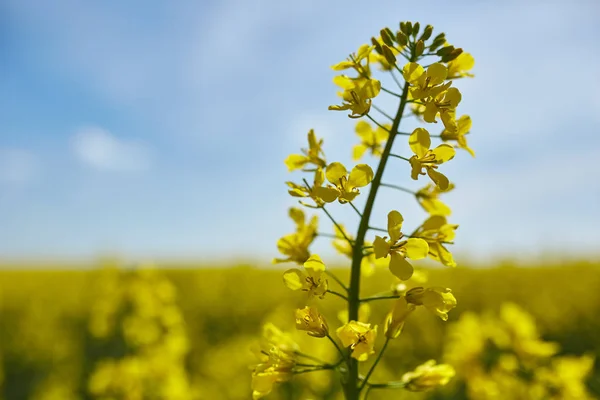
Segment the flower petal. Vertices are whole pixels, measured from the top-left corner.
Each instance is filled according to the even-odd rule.
[[[420,65],[416,63],[412,62],[410,62],[403,67],[403,76],[406,81],[412,83],[416,82],[419,78],[424,72],[424,68]]]
[[[414,260],[426,258],[429,250],[429,244],[424,240],[420,238],[409,238],[406,244],[402,247],[405,249],[407,257]]]
[[[441,84],[446,78],[448,73],[446,66],[440,63],[434,63],[429,66],[427,70],[427,77],[430,78],[430,85],[433,86]]]
[[[283,277],[284,284],[291,290],[299,290],[303,288],[306,277],[306,275],[303,271],[293,268],[295,269],[290,269],[284,272]]]
[[[412,265],[400,254],[396,252],[392,252],[389,267],[390,270],[395,276],[404,281],[410,279],[414,271]]]
[[[333,162],[327,166],[326,171],[326,176],[328,181],[335,185],[339,185],[341,178],[347,176],[347,171],[344,165],[338,162]]]
[[[318,254],[314,254],[309,257],[309,259],[304,263],[304,267],[308,270],[319,271],[325,271],[325,265]]]
[[[436,162],[438,163],[442,163],[446,162],[450,160],[455,156],[456,152],[455,150],[451,145],[447,144],[441,144],[432,151],[435,156]]]
[[[374,175],[372,170],[370,166],[366,164],[357,164],[352,170],[349,177],[348,182],[349,187],[363,187],[369,184],[372,180]]]
[[[388,213],[387,229],[390,236],[390,241],[393,243],[397,242],[401,236],[401,232],[403,221],[403,217],[400,212],[396,211],[397,210],[393,210]]]
[[[388,242],[383,238],[377,235],[373,243],[373,247],[376,259],[387,257],[387,254],[388,256],[390,250],[390,246]]]
[[[429,176],[432,180],[439,188],[441,190],[447,190],[449,186],[449,181],[447,177],[441,173],[432,168],[427,168],[427,172]]]
[[[430,148],[431,142],[430,135],[428,131],[423,128],[416,128],[409,137],[409,145],[411,149],[419,158],[424,156]]]

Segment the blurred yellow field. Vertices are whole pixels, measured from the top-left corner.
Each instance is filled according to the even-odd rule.
[[[302,299],[283,285],[280,271],[239,266],[222,269],[193,269],[121,270],[106,268],[91,270],[5,270],[0,272],[1,310],[1,395],[3,400],[141,399],[250,399],[250,369],[257,361],[251,350],[257,344],[264,323],[269,322],[292,334],[298,344],[327,361],[335,361],[335,349],[325,341],[295,331],[290,309],[302,306]],[[398,339],[392,342],[372,380],[394,379],[430,359],[449,362],[457,369],[457,375],[445,388],[424,394],[373,389],[370,398],[495,399],[588,399],[600,395],[600,367],[594,359],[600,352],[600,266],[583,262],[560,266],[498,267],[487,269],[448,269],[427,271],[429,286],[441,282],[451,287],[459,303],[446,324],[424,310],[417,310]],[[269,399],[342,399],[338,380],[330,370],[297,376],[290,382],[277,386]],[[389,290],[389,275],[379,271],[363,285],[364,295]],[[536,398],[536,385],[541,385],[551,366],[564,372],[553,372],[556,395]],[[343,301],[329,296],[325,315],[332,330],[342,324],[334,311],[343,309]],[[370,322],[381,325],[393,302],[384,299],[372,307]],[[515,335],[528,336],[528,348],[500,344],[504,339],[514,344]],[[527,313],[534,318],[540,338],[530,330]],[[486,348],[473,350],[480,341]],[[587,395],[580,384],[587,384]],[[381,337],[374,346],[381,346]]]

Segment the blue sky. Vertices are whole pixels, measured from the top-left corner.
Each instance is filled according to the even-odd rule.
[[[395,28],[400,20],[420,21],[446,33],[449,41],[475,55],[475,79],[456,82],[464,95],[459,111],[473,116],[473,129],[469,139],[478,156],[473,160],[464,152],[443,169],[458,186],[446,199],[454,210],[452,222],[460,224],[455,252],[484,259],[508,255],[523,258],[549,252],[555,255],[593,255],[600,241],[600,187],[598,161],[600,154],[600,56],[598,52],[600,5],[597,1],[509,1],[421,2],[383,1],[371,3],[344,1],[283,2],[272,0],[137,2],[59,0],[51,2],[5,0],[0,5],[0,258],[86,258],[108,253],[137,258],[191,258],[206,261],[249,257],[263,262],[276,255],[276,238],[294,229],[285,212],[293,203],[282,182],[291,178],[282,161],[305,144],[306,132],[312,127],[324,140],[328,160],[350,163],[350,149],[354,143],[353,120],[326,108],[337,100],[329,66],[341,60],[385,26]],[[425,215],[410,197],[397,191],[382,194],[372,221],[384,227],[387,210],[399,209],[412,229]],[[416,188],[402,162],[386,173],[386,180]],[[333,206],[332,212],[354,229],[355,217],[341,206]],[[382,96],[378,104],[391,110],[395,99]],[[330,256],[327,243],[319,242],[315,248]]]

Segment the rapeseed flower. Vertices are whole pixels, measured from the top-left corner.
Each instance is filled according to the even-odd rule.
[[[447,321],[448,317],[448,312],[456,306],[457,302],[450,289],[441,287],[432,287],[426,289],[422,287],[416,287],[406,292],[406,301],[411,304],[423,306],[441,318],[442,320]]]
[[[441,144],[431,151],[431,140],[429,132],[423,128],[416,128],[409,137],[409,146],[415,154],[409,159],[412,169],[411,178],[416,181],[420,175],[425,175],[423,168],[432,180],[441,190],[447,190],[450,184],[448,178],[444,175],[437,171],[438,165],[450,160],[455,156],[455,151],[453,147],[447,144]]]
[[[314,253],[304,264],[304,268],[306,272],[296,268],[287,270],[283,275],[285,285],[292,290],[296,290],[307,291],[309,299],[316,296],[323,298],[328,289],[328,282],[324,275],[325,265],[319,256]]]
[[[374,344],[377,333],[377,326],[371,328],[371,324],[355,321],[351,321],[346,324],[339,328],[338,328],[336,332],[344,347],[349,347],[352,351],[351,356],[359,361],[365,361],[368,359],[369,355],[374,353]]]

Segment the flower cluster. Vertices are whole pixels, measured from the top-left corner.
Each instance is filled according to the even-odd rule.
[[[376,169],[363,162],[348,169],[342,162],[326,160],[323,141],[311,128],[308,134],[308,147],[287,157],[284,162],[290,172],[309,174],[300,181],[287,181],[288,193],[306,208],[323,212],[333,225],[332,233],[320,231],[316,215],[308,218],[300,208],[290,208],[290,216],[296,224],[296,231],[279,239],[277,249],[286,257],[276,258],[274,262],[294,262],[302,267],[284,271],[283,282],[289,289],[304,293],[304,306],[295,311],[295,328],[336,348],[339,359],[330,363],[308,364],[297,362],[298,349],[290,353],[273,344],[262,353],[262,362],[254,369],[253,380],[254,397],[258,398],[270,392],[274,383],[289,380],[293,374],[329,369],[339,371],[347,400],[357,400],[364,389],[386,386],[371,383],[370,378],[390,340],[398,338],[409,316],[421,305],[446,322],[457,300],[449,288],[416,286],[406,283],[416,275],[414,261],[428,258],[454,268],[456,263],[447,246],[454,242],[457,225],[447,222],[452,210],[439,197],[455,187],[439,169],[441,165],[454,159],[458,147],[474,154],[465,139],[472,125],[470,116],[455,117],[463,95],[453,84],[454,79],[472,76],[473,58],[463,50],[447,44],[444,33],[433,37],[433,27],[428,25],[421,31],[420,23],[402,22],[397,31],[385,28],[345,60],[332,66],[333,71],[352,71],[353,75],[338,75],[332,80],[341,90],[342,105],[330,105],[329,110],[348,110],[350,118],[368,118],[357,121],[355,131],[359,141],[352,150],[352,158],[357,161],[367,157],[378,161]],[[404,215],[394,209],[387,213],[387,229],[379,228],[371,220],[377,194],[383,186],[411,193],[428,215],[427,219],[410,234],[403,232]],[[396,386],[417,392],[445,385],[454,374],[452,367],[428,361],[412,372],[406,373]],[[322,258],[309,248],[318,237],[332,238],[335,250],[351,260],[350,278],[347,283],[326,267]],[[382,181],[386,165],[394,158],[406,161],[412,180],[426,174],[433,182],[420,189],[415,190]],[[402,283],[390,292],[361,298],[360,281],[369,277],[382,264],[388,266],[392,278]],[[392,298],[396,301],[383,323],[384,345],[378,346],[378,325],[368,320],[367,303]],[[337,340],[330,335],[330,325],[319,309],[332,298],[347,302],[347,309],[340,313],[343,324],[335,329]],[[424,127],[418,127],[409,134],[398,130],[407,108],[429,125],[442,121],[443,131],[433,135]],[[359,220],[356,234],[352,234],[333,215],[334,207],[350,207]],[[395,96],[399,102],[395,117],[373,103],[382,94]],[[395,138],[409,136],[404,146],[414,153],[409,158],[394,153]],[[372,74],[374,63],[399,86],[397,92]],[[365,361],[379,351],[376,360],[360,380],[358,363]],[[379,122],[373,112],[380,114],[390,121]],[[371,231],[383,231],[386,235],[371,235]],[[432,138],[440,138],[440,143],[432,145]]]

